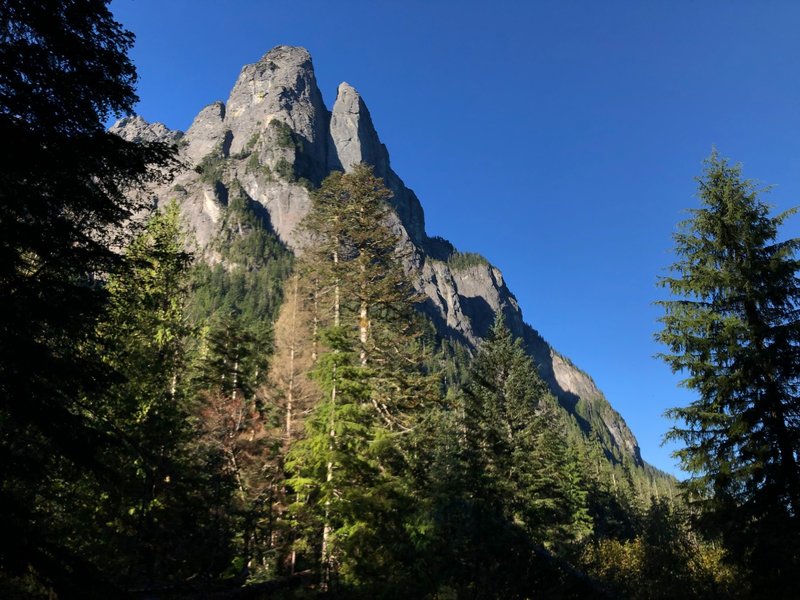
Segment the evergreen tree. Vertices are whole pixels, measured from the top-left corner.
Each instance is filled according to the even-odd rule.
[[[427,466],[418,484],[426,501],[424,545],[426,563],[430,563],[432,584],[441,595],[449,591],[457,597],[498,598],[524,598],[535,592],[570,597],[573,584],[584,590],[582,581],[560,556],[567,545],[591,532],[586,493],[576,462],[563,442],[564,430],[555,415],[555,401],[549,394],[534,365],[498,315],[489,337],[480,347],[471,366],[464,393],[451,398],[449,409],[433,412],[418,438],[419,461]]]
[[[144,204],[127,190],[164,175],[173,150],[162,144],[132,144],[104,131],[109,116],[131,113],[135,102],[136,69],[126,56],[134,37],[114,20],[104,0],[6,0],[0,11],[0,135],[11,142],[2,145],[0,184],[0,382],[0,518],[0,569],[5,573],[36,573],[57,590],[112,595],[95,569],[68,542],[82,538],[80,530],[66,536],[57,524],[65,515],[66,493],[58,482],[87,478],[107,482],[113,467],[101,461],[113,449],[124,445],[108,423],[96,415],[97,406],[85,401],[105,388],[111,375],[93,351],[96,326],[107,296],[93,278],[112,271],[122,262],[117,250],[127,237],[123,223]]]
[[[236,575],[252,580],[274,575],[279,551],[275,542],[278,528],[278,504],[282,500],[283,472],[277,407],[264,401],[261,387],[266,377],[267,348],[241,324],[241,319],[231,317],[214,324],[209,334],[207,347],[197,367],[199,374],[196,380],[202,386],[197,395],[195,413],[199,416],[202,445],[220,458],[220,476],[232,481],[234,489],[232,497],[218,497],[220,511],[232,518],[235,557],[233,566]]]
[[[219,535],[222,514],[210,515],[211,499],[227,484],[214,479],[215,470],[208,468],[219,460],[214,455],[196,452],[189,416],[187,336],[192,332],[185,315],[190,257],[185,251],[186,239],[181,227],[179,207],[174,202],[148,220],[143,231],[126,249],[127,268],[111,277],[107,285],[110,298],[108,314],[99,328],[105,362],[119,375],[119,380],[109,387],[103,397],[104,414],[131,447],[131,454],[121,456],[117,468],[122,486],[115,493],[102,495],[97,511],[107,525],[98,561],[129,586],[154,587],[178,581],[200,571],[211,577],[228,566],[226,535]]]
[[[706,161],[703,176],[698,179],[701,208],[695,209],[675,237],[678,260],[672,267],[673,275],[665,277],[660,282],[678,298],[660,303],[664,306],[663,329],[656,337],[670,349],[663,357],[674,371],[687,374],[683,384],[697,393],[698,398],[686,407],[672,409],[668,414],[684,423],[673,428],[668,437],[686,444],[676,453],[691,476],[687,486],[692,500],[704,510],[706,524],[724,537],[733,553],[749,565],[756,583],[754,590],[790,593],[800,556],[800,471],[797,466],[800,449],[800,404],[797,391],[800,380],[800,338],[798,261],[795,256],[800,240],[777,241],[779,228],[792,211],[773,217],[753,181],[742,179],[740,166],[732,166],[715,152]]]
[[[291,270],[292,256],[270,228],[264,209],[248,197],[236,181],[229,191],[229,204],[225,207],[219,232],[211,244],[222,260],[213,265],[201,261],[193,267],[192,290],[188,312],[194,322],[201,324],[218,319],[236,318],[249,333],[263,338],[262,342],[268,341],[264,328],[276,320],[283,292],[282,287]]]
[[[530,359],[505,325],[503,318],[499,313],[489,338],[480,348],[471,368],[471,378],[465,389],[465,434],[476,463],[471,468],[482,473],[488,479],[477,492],[487,495],[486,500],[510,520],[523,523],[533,539],[544,546],[554,546],[582,536],[591,530],[586,503],[586,492],[578,474],[576,459],[569,456],[564,440],[565,429],[558,421],[555,402]]]
[[[429,387],[419,373],[423,365],[414,345],[413,292],[396,251],[397,238],[389,228],[388,191],[368,167],[361,165],[348,174],[333,173],[313,196],[314,204],[306,224],[316,243],[304,255],[300,270],[311,291],[313,326],[320,342],[313,374],[324,395],[306,423],[306,436],[290,450],[291,486],[298,495],[295,513],[308,506],[306,523],[321,533],[320,544],[312,543],[322,556],[323,588],[328,586],[334,573],[349,585],[369,583],[389,591],[386,581],[402,574],[396,558],[408,547],[407,534],[402,525],[402,515],[411,508],[403,478],[405,459],[397,436],[411,427],[414,409]]]

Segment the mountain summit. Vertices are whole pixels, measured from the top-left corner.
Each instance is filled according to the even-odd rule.
[[[160,123],[149,124],[138,117],[122,119],[111,130],[126,139],[155,139],[176,142],[187,167],[170,185],[149,190],[159,202],[177,198],[206,260],[216,261],[212,242],[232,187],[265,209],[275,234],[294,252],[301,252],[308,241],[298,225],[310,208],[309,192],[333,170],[349,171],[359,163],[370,164],[393,193],[392,229],[398,234],[406,268],[424,299],[422,310],[429,315],[441,335],[475,348],[488,333],[496,311],[502,311],[510,328],[537,363],[543,377],[563,407],[572,415],[586,435],[599,439],[610,461],[653,472],[642,460],[637,441],[621,416],[614,410],[589,376],[556,351],[524,319],[516,298],[507,287],[499,270],[479,255],[458,252],[446,239],[427,236],[422,207],[416,195],[391,168],[389,154],[379,137],[366,104],[355,88],[346,82],[339,85],[332,111],[325,105],[315,77],[311,56],[303,47],[276,46],[255,63],[243,67],[226,103],[216,101],[203,108],[185,133],[170,130]]]

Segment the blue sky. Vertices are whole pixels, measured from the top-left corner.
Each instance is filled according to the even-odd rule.
[[[723,155],[743,164],[746,176],[774,186],[767,200],[780,211],[800,203],[800,3],[769,1],[507,1],[302,1],[114,0],[114,16],[138,36],[132,56],[140,74],[138,113],[182,130],[205,104],[226,97],[241,68],[279,44],[303,45],[311,52],[322,93],[329,107],[342,80],[361,91],[398,174],[417,192],[425,209],[428,233],[449,238],[459,249],[480,252],[502,269],[529,322],[554,346],[591,375],[637,436],[646,461],[679,475],[670,447],[659,446],[671,423],[661,415],[666,408],[691,402],[691,393],[676,386],[680,378],[652,356],[662,349],[652,340],[660,310],[651,303],[667,296],[655,284],[672,260],[672,234],[687,209],[697,205],[694,179],[714,144]],[[800,217],[793,217],[783,229],[784,238],[800,235]]]

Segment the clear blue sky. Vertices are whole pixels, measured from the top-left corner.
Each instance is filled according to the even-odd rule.
[[[241,68],[278,44],[302,45],[311,52],[325,101],[331,106],[339,82],[348,81],[362,93],[398,174],[416,191],[425,207],[428,233],[449,238],[459,249],[480,252],[501,268],[527,319],[554,346],[591,375],[636,434],[646,461],[679,475],[670,448],[659,445],[671,423],[661,415],[667,407],[689,403],[692,396],[654,355],[660,349],[653,339],[660,310],[651,303],[666,296],[655,282],[672,260],[672,232],[686,209],[697,205],[694,179],[714,144],[724,156],[743,163],[745,175],[775,186],[768,199],[779,211],[800,203],[800,3],[789,1],[509,1],[301,1],[115,0],[111,6],[117,18],[138,36],[133,55],[140,76],[138,113],[184,131],[202,106],[226,97]],[[800,216],[786,225],[784,236],[800,236]]]

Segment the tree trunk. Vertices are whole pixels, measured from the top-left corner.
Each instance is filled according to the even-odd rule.
[[[330,493],[325,502],[325,513],[322,538],[321,559],[321,589],[324,593],[329,590],[331,571],[331,559],[330,538],[332,529],[330,523]],[[334,359],[332,370],[332,380],[329,438],[329,458],[327,462],[326,482],[330,489],[333,479],[333,454],[335,447],[335,417],[337,386],[337,364]],[[337,274],[334,285],[334,327],[340,327],[340,288]],[[339,262],[338,247],[338,241],[333,254],[334,269],[336,270]],[[334,349],[334,355],[338,354],[338,349]]]
[[[368,316],[368,304],[366,300],[366,267],[362,260],[360,263],[359,268],[362,280],[361,287],[361,297],[359,315],[359,330],[360,352],[360,362],[362,366],[366,366],[367,362],[367,358],[366,347],[369,323]]]
[[[298,278],[295,274],[294,280],[292,308],[289,349],[289,377],[287,394],[286,413],[286,418],[285,422],[287,443],[291,441],[292,417],[294,398],[295,374],[295,357],[296,335],[297,306],[298,300]]]

